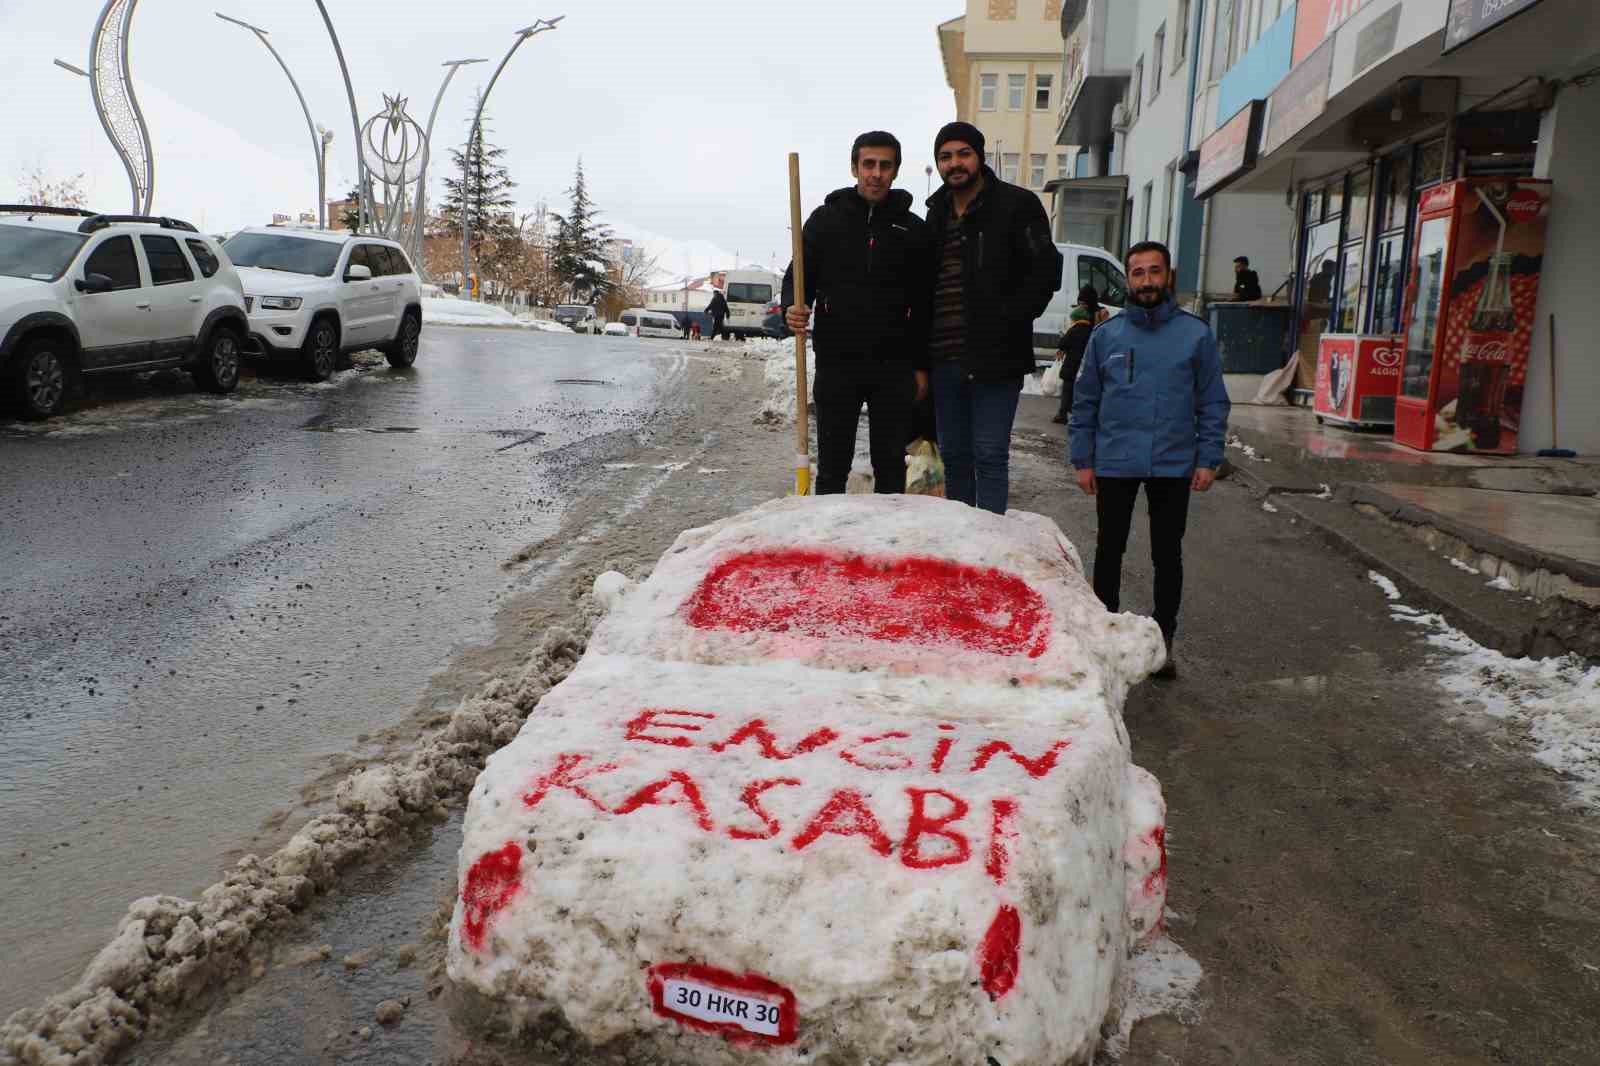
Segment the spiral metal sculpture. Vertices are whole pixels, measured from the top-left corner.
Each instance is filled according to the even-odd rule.
[[[129,69],[129,45],[132,21],[139,0],[107,0],[98,20],[91,43],[89,71],[94,102],[102,126],[122,161],[130,180],[133,213],[147,215],[151,212],[155,174],[153,152],[148,129],[134,92]]]

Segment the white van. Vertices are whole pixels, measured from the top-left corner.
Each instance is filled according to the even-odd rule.
[[[724,327],[738,339],[766,336],[765,323],[769,307],[780,294],[778,290],[781,278],[764,270],[730,270],[725,272],[726,286],[725,297],[729,306],[729,314]]]
[[[1036,362],[1046,365],[1053,360],[1057,342],[1067,326],[1071,309],[1075,304],[1079,290],[1084,286],[1093,286],[1098,292],[1101,304],[1114,314],[1120,311],[1127,302],[1127,281],[1121,262],[1105,250],[1083,245],[1056,243],[1064,259],[1061,285],[1044,312],[1035,320],[1033,328]]]
[[[619,319],[630,335],[642,337],[658,337],[677,338],[682,336],[682,330],[674,316],[669,313],[638,308],[624,310]]]

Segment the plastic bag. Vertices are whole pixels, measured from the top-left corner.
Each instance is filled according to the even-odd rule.
[[[906,494],[926,495],[943,498],[945,494],[945,470],[936,443],[920,437],[907,448],[907,473]]]
[[[1044,372],[1041,378],[1040,387],[1042,394],[1046,396],[1060,396],[1062,392],[1062,382],[1061,377],[1063,360],[1055,360]]]

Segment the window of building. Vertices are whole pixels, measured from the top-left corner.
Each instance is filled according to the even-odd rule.
[[[1135,64],[1133,78],[1131,83],[1132,95],[1131,109],[1133,119],[1137,119],[1142,111],[1142,106],[1144,82],[1144,58],[1140,57]]]
[[[1040,111],[1050,111],[1052,103],[1053,74],[1037,74],[1035,78],[1034,109]]]
[[[1172,245],[1172,229],[1174,218],[1174,191],[1176,183],[1177,163],[1168,165],[1164,172],[1163,185],[1162,227],[1160,239],[1171,249]]]
[[[1155,33],[1152,49],[1151,88],[1150,99],[1154,101],[1159,95],[1163,83],[1166,37],[1166,26],[1163,24]]]
[[[1215,7],[1216,15],[1210,74],[1211,80],[1219,80],[1230,69],[1237,0],[1218,0]]]
[[[1001,176],[1004,181],[1014,183],[1018,182],[1018,172],[1020,164],[1020,153],[1003,153],[1002,158],[1002,171]]]
[[[1057,153],[1057,178],[1062,179],[1069,179],[1072,175],[1070,169],[1070,153],[1066,151],[1061,151]]]
[[[1144,187],[1142,197],[1142,213],[1141,224],[1142,240],[1151,240],[1151,224],[1154,195],[1154,182],[1148,182]]]
[[[1171,69],[1175,71],[1181,69],[1186,60],[1188,48],[1190,14],[1191,10],[1190,4],[1192,0],[1178,0],[1175,27],[1176,31]]]
[[[177,241],[170,237],[159,235],[140,235],[153,285],[161,285],[194,281],[194,275]]]
[[[1019,111],[1023,109],[1026,83],[1026,74],[1008,74],[1008,110]]]
[[[1047,154],[1043,153],[1031,153],[1030,160],[1029,187],[1037,189],[1042,188],[1046,180]]]
[[[997,108],[998,74],[980,74],[979,111],[993,111]]]
[[[141,284],[140,273],[131,236],[117,236],[108,239],[99,245],[88,257],[84,269],[86,277],[91,274],[100,274],[112,279],[112,290],[138,289]]]

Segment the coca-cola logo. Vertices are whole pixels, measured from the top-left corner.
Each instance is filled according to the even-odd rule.
[[[1374,363],[1381,368],[1394,368],[1399,366],[1402,360],[1402,349],[1392,347],[1386,348],[1376,348],[1371,350],[1371,356]]]
[[[1504,339],[1496,339],[1475,344],[1469,341],[1465,348],[1463,355],[1464,361],[1495,363],[1510,362],[1510,346]]]
[[[1545,200],[1537,191],[1527,188],[1522,188],[1513,193],[1508,200],[1506,210],[1508,216],[1513,222],[1526,223],[1537,219],[1544,209]]]

